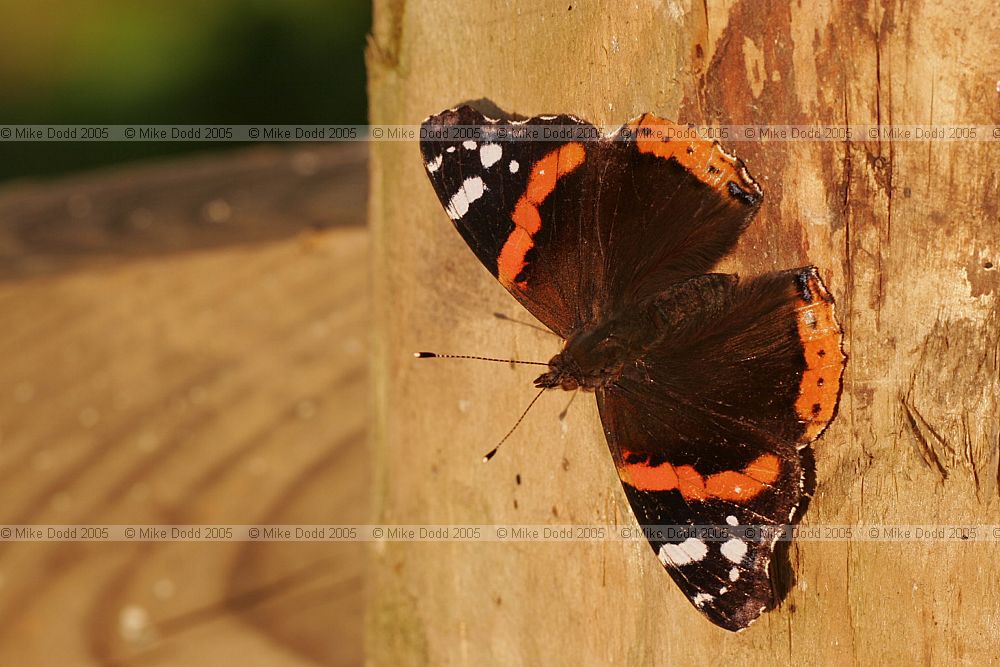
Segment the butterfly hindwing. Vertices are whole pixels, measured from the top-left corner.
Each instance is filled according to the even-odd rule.
[[[598,391],[598,401],[605,432],[630,505],[642,526],[713,526],[732,532],[731,536],[649,533],[651,547],[691,602],[716,623],[733,631],[744,628],[774,603],[769,572],[778,527],[790,523],[803,497],[803,469],[800,452],[834,417],[844,360],[831,300],[813,267],[769,274],[742,284],[735,277],[710,274],[675,285],[654,302],[661,341],[615,382]]]

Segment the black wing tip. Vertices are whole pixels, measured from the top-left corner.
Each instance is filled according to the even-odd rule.
[[[738,176],[739,182],[732,180],[727,182],[727,190],[730,196],[755,210],[761,206],[764,200],[764,192],[760,185],[750,173],[744,161],[733,152],[728,151],[717,142],[715,142]]]
[[[819,273],[819,269],[813,265],[808,265],[792,270],[795,276],[795,281],[801,297],[805,302],[810,303],[817,299],[826,303],[835,304],[834,298],[826,286]]]
[[[444,110],[429,116],[422,121],[422,126],[434,126],[464,124],[475,124],[492,123],[519,119],[516,115],[509,114],[501,109],[489,99],[481,98],[474,100],[466,100]]]
[[[742,185],[730,180],[727,184],[727,189],[730,196],[748,206],[756,208],[762,204],[763,200],[763,193],[759,187],[752,189],[744,187],[745,183]]]
[[[589,122],[573,114],[559,113],[549,114],[545,113],[528,116],[517,113],[505,111],[492,101],[486,98],[463,101],[452,107],[427,117],[422,121],[421,126],[440,126],[494,124],[501,123],[520,124],[545,122],[556,123],[567,122],[573,124],[590,124]]]
[[[735,613],[730,615],[716,614],[705,614],[708,619],[714,624],[721,628],[734,633],[741,633],[745,631],[761,617],[764,613],[772,608],[770,605],[748,604],[748,606],[739,610]]]

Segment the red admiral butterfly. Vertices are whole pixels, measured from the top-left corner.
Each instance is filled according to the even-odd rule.
[[[572,115],[540,116],[521,121],[492,120],[467,105],[428,118],[422,125],[421,153],[431,182],[449,217],[482,264],[537,318],[566,341],[535,387],[594,390],[608,444],[631,508],[641,525],[783,526],[793,521],[805,497],[803,451],[835,417],[845,359],[833,300],[812,266],[767,274],[748,280],[708,271],[731,250],[761,204],[762,192],[741,161],[709,140],[668,138],[688,135],[684,128],[647,114],[627,123],[615,135],[602,137],[597,129]],[[768,570],[779,531],[740,531],[724,540],[648,535],[653,551],[693,605],[714,623],[731,631],[742,630],[775,602]],[[597,140],[528,141],[466,140],[449,137],[449,127],[472,126],[485,138],[500,123],[535,130],[554,125]]]

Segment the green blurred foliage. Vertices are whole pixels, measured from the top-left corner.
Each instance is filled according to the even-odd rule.
[[[363,50],[371,19],[369,0],[175,0],[163,1],[108,0],[99,3],[77,0],[0,1],[0,123],[44,124],[365,123],[366,114],[365,80]],[[0,181],[14,177],[49,176],[101,165],[180,152],[220,150],[237,144],[149,143],[48,143],[4,143],[0,163]]]

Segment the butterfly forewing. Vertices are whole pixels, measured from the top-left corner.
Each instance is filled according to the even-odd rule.
[[[429,117],[422,125],[421,151],[425,169],[445,210],[480,261],[538,319],[564,337],[625,310],[675,281],[703,273],[729,252],[759,206],[763,195],[740,161],[724,152],[718,144],[693,138],[689,129],[647,114],[627,123],[610,136],[603,136],[595,126],[569,115],[538,116],[522,121],[489,118],[467,105]],[[520,140],[520,135],[550,139]]]
[[[456,227],[483,265],[541,322],[565,338],[595,316],[596,302],[578,297],[593,286],[599,263],[580,251],[594,235],[592,225],[581,224],[594,218],[593,203],[579,197],[595,178],[590,165],[601,159],[602,144],[572,139],[595,136],[594,126],[568,115],[544,116],[521,121],[490,119],[467,105],[429,117],[422,126],[421,151],[425,167],[440,201]],[[560,130],[570,133],[567,139],[524,140],[517,136],[556,136]]]

